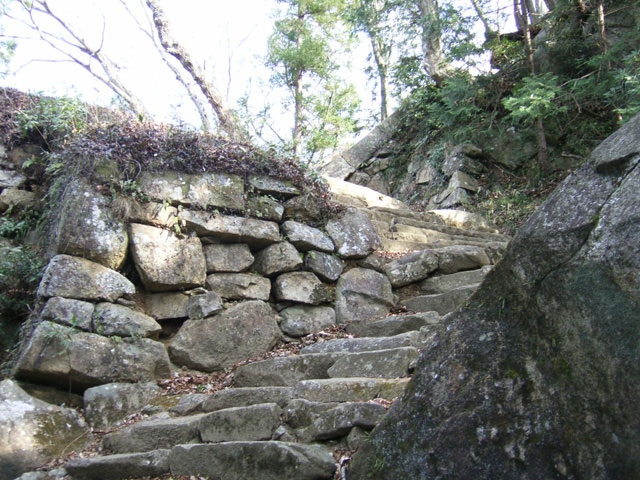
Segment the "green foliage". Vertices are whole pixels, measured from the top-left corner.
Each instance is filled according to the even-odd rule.
[[[557,76],[550,73],[546,73],[541,75],[532,75],[524,78],[521,83],[515,90],[512,96],[504,99],[503,103],[505,107],[510,113],[510,118],[516,123],[520,122],[527,125],[532,125],[537,118],[545,119],[552,116],[558,116],[567,112],[567,107],[558,102],[558,98],[562,95],[562,88],[559,84],[559,80]]]
[[[33,140],[44,142],[51,150],[54,142],[63,146],[70,137],[84,129],[88,124],[89,112],[86,105],[82,103],[79,99],[66,97],[56,98],[41,97],[38,101],[28,108],[19,111],[14,114],[14,118],[23,136]]]
[[[12,215],[12,207],[0,217],[0,237],[19,240],[23,240],[29,232],[35,228],[40,218],[40,214],[30,209],[25,210],[16,215]]]
[[[0,317],[11,319],[23,319],[28,312],[28,307],[33,298],[43,273],[45,263],[37,252],[27,247],[4,248],[0,257]]]

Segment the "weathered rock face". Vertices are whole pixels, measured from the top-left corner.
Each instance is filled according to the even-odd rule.
[[[277,317],[268,304],[255,300],[241,303],[218,315],[209,318],[187,321],[173,340],[169,348],[172,359],[175,363],[205,371],[219,371],[241,360],[264,353],[273,348],[280,338],[280,331],[277,321]]]
[[[23,472],[33,469],[58,456],[69,449],[81,449],[91,441],[91,435],[88,427],[83,418],[73,409],[55,406],[31,397],[13,381],[5,380],[0,383],[0,477],[4,479],[12,479],[17,477]]]
[[[345,273],[340,279],[336,289],[336,314],[338,322],[345,323],[370,318],[374,318],[384,316],[393,304],[393,296],[390,282],[386,276],[373,270],[361,268],[354,268]]]
[[[638,478],[640,474],[640,414],[636,406],[640,393],[640,244],[640,115],[594,150],[591,160],[566,180],[518,232],[502,261],[490,273],[465,310],[450,315],[418,362],[417,371],[400,400],[355,457],[349,472],[349,479],[522,478]]]

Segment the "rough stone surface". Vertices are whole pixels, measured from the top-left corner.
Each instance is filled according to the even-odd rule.
[[[416,331],[425,326],[432,325],[439,323],[441,319],[440,314],[432,309],[427,311],[406,315],[391,315],[382,319],[370,319],[357,322],[353,322],[347,326],[347,331],[351,334],[363,337],[382,337],[393,336],[412,331]]]
[[[393,287],[398,288],[427,278],[431,273],[437,269],[439,264],[437,254],[430,250],[424,250],[407,254],[402,257],[387,264],[385,268],[385,273],[389,279]]]
[[[491,270],[492,266],[486,266],[478,269],[463,271],[451,274],[447,274],[432,276],[426,279],[420,283],[420,292],[424,294],[436,294],[445,293],[451,290],[470,285],[478,284],[482,282],[487,273]]]
[[[172,449],[170,457],[171,472],[175,475],[201,475],[222,478],[226,480],[280,480],[285,479],[308,480],[330,480],[334,477],[335,465],[332,457],[326,450],[319,446],[279,442],[226,442],[217,444],[179,445]]]
[[[343,338],[312,344],[301,349],[301,354],[340,352],[357,352],[377,350],[383,350],[411,346],[417,346],[419,343],[419,332],[415,331],[409,332],[388,337],[379,337],[371,338],[367,337],[361,338]]]
[[[246,214],[249,216],[264,220],[270,220],[276,222],[280,222],[284,215],[285,208],[281,203],[269,196],[252,196],[247,199],[246,208]]]
[[[592,159],[567,178],[517,233],[501,262],[491,271],[466,309],[454,313],[437,333],[431,347],[423,353],[408,388],[350,465],[349,479],[444,478],[637,478],[640,474],[640,414],[636,404],[640,394],[640,311],[638,301],[640,290],[640,253],[637,240],[640,236],[640,117],[636,117],[593,152]]]
[[[39,204],[39,199],[36,193],[34,192],[12,188],[5,188],[0,194],[0,212],[4,212],[11,208],[12,213],[22,211],[28,208],[37,208]]]
[[[268,304],[261,301],[246,301],[238,304],[220,314],[200,320],[187,320],[169,346],[169,351],[173,362],[182,365],[204,371],[220,371],[242,360],[265,353],[273,348],[279,340],[281,335],[276,315]]]
[[[277,300],[284,301],[289,301],[315,305],[329,301],[328,292],[325,285],[312,272],[290,272],[278,276],[274,283],[274,295]]]
[[[66,255],[56,255],[49,263],[44,273],[37,293],[39,297],[61,297],[84,300],[107,301],[114,301],[123,296],[133,295],[136,287],[125,277],[114,271],[94,262],[77,257]]]
[[[380,398],[391,400],[401,395],[409,380],[408,378],[400,379],[351,378],[347,379],[325,379],[303,380],[296,385],[294,392],[294,398],[300,398],[315,402],[362,402]]]
[[[481,247],[468,245],[456,245],[432,250],[438,257],[438,270],[444,274],[449,274],[465,270],[476,269],[491,264],[491,261],[485,250]]]
[[[153,318],[140,312],[135,311],[125,306],[109,303],[98,303],[93,313],[93,332],[105,336],[110,336],[129,337],[138,336],[157,339],[162,328]]]
[[[203,248],[205,256],[207,273],[228,272],[241,272],[247,269],[253,264],[254,260],[248,245],[239,243],[240,244],[217,244],[205,245]]]
[[[137,339],[123,340],[107,338],[96,334],[84,332],[46,321],[39,324],[22,350],[15,369],[15,377],[35,382],[57,385],[65,389],[80,391],[90,387],[107,383],[122,382],[152,381],[168,377],[170,373],[169,359],[166,350],[161,343],[148,339]]]
[[[283,198],[289,198],[300,194],[300,190],[294,185],[288,181],[272,177],[253,175],[248,176],[248,186],[258,192],[264,195],[270,195]]]
[[[59,297],[52,297],[46,302],[40,315],[40,319],[51,321],[63,325],[80,329],[86,331],[93,331],[92,318],[95,306],[93,303]]]
[[[245,243],[254,248],[261,248],[281,240],[278,223],[274,222],[242,217],[214,214],[200,211],[186,210],[181,213],[181,219],[186,223],[186,228],[202,237],[210,236],[226,242]]]
[[[59,208],[59,218],[53,234],[54,242],[53,249],[55,253],[79,256],[100,264],[108,268],[116,270],[122,266],[126,258],[128,243],[128,236],[124,223],[115,219],[111,209],[107,206],[108,200],[85,181],[73,181],[67,186]]]
[[[370,219],[365,213],[360,210],[349,208],[341,218],[329,221],[326,226],[326,230],[336,246],[338,254],[344,258],[363,258],[382,246],[382,243]]]
[[[393,296],[390,282],[386,276],[370,269],[354,268],[342,275],[336,287],[336,302],[335,306],[337,321],[343,323],[383,316],[387,313],[393,304]]]
[[[338,257],[328,253],[314,251],[310,251],[305,255],[304,262],[305,268],[314,273],[322,280],[328,282],[334,282],[338,280],[344,268],[343,262]]]
[[[221,298],[232,300],[252,299],[257,300],[268,300],[271,292],[271,282],[267,279],[256,274],[244,273],[217,273],[206,276],[206,284],[207,288],[217,293]]]
[[[332,378],[364,377],[375,378],[389,378],[404,377],[408,376],[414,365],[418,357],[418,350],[413,347],[404,347],[395,349],[356,353],[349,354],[336,360],[333,366],[328,369],[328,375]]]
[[[187,289],[204,285],[206,274],[206,264],[200,240],[196,237],[181,238],[166,230],[155,227],[137,224],[130,224],[131,253],[137,270],[146,289],[153,292],[161,291]]]
[[[22,174],[14,170],[10,170],[0,169],[0,188],[17,188],[22,186],[26,182],[27,178]]]
[[[201,319],[213,315],[222,311],[224,307],[220,296],[215,292],[206,292],[206,293],[190,296],[187,311],[189,318],[196,319]]]
[[[266,387],[250,387],[221,390],[211,395],[208,395],[202,406],[202,412],[210,412],[227,408],[247,406],[256,404],[267,403],[274,403],[282,408],[287,405],[293,396],[293,387],[278,387],[268,386]]]
[[[41,466],[45,462],[57,457],[65,451],[82,448],[91,441],[92,437],[88,427],[83,418],[73,409],[55,406],[31,397],[12,380],[0,381],[0,478],[10,480],[19,476],[23,473]]]
[[[91,480],[119,480],[125,478],[153,477],[169,473],[169,449],[161,449],[148,452],[129,454],[120,454],[89,458],[80,458],[71,460],[65,464],[65,469],[74,479]]]
[[[324,306],[318,306],[296,305],[287,308],[279,312],[282,319],[280,326],[281,330],[287,335],[294,337],[301,337],[321,330],[335,324],[336,318],[335,312],[333,308]]]
[[[269,277],[281,273],[297,270],[302,266],[303,262],[300,254],[296,248],[290,242],[281,242],[273,244],[258,252],[255,257],[255,261],[253,265],[253,270],[261,275]]]
[[[319,229],[294,221],[290,220],[283,223],[281,227],[284,235],[298,250],[302,251],[315,250],[331,253],[334,249],[333,241],[324,233]]]
[[[112,383],[87,389],[84,393],[84,411],[85,417],[93,429],[100,430],[108,429],[122,422],[129,416],[138,412],[162,391],[155,383]]]
[[[171,418],[164,413],[131,425],[103,437],[102,445],[110,451],[116,453],[148,452],[152,450],[169,449],[178,444],[196,443],[200,441],[199,428],[200,419],[206,414],[199,414],[182,417]]]
[[[235,175],[223,173],[207,172],[194,175],[175,172],[166,172],[161,174],[143,172],[138,179],[139,188],[145,194],[155,200],[172,202],[187,206],[195,205],[204,208],[224,208],[236,210],[244,210],[244,181],[242,177]]]
[[[233,382],[234,386],[241,387],[284,386],[294,386],[301,380],[319,378],[329,378],[327,371],[334,363],[339,354],[331,353],[321,353],[317,354],[283,357],[275,357],[241,366],[236,371]]]
[[[439,294],[427,295],[413,297],[400,302],[402,305],[411,311],[420,312],[430,312],[434,311],[441,315],[444,315],[455,310],[467,301],[472,294],[476,291],[479,285],[465,286]]]
[[[302,441],[310,442],[317,441],[324,441],[344,437],[349,434],[352,428],[357,427],[361,428],[365,430],[370,430],[383,418],[386,413],[385,407],[379,404],[359,402],[347,402],[339,405],[314,415],[311,424],[298,433]]]
[[[188,307],[190,296],[180,292],[162,292],[164,293],[141,294],[137,296],[141,307],[146,314],[157,320],[174,319],[184,318],[188,316]]]
[[[203,442],[214,443],[243,440],[248,441],[270,440],[274,432],[279,425],[282,412],[281,408],[275,403],[264,403],[255,405],[223,409],[207,414],[201,418],[199,426],[200,435]]]

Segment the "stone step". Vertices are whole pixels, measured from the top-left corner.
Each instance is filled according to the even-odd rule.
[[[404,378],[389,379],[379,378],[333,378],[329,379],[303,380],[294,388],[294,397],[315,402],[360,402],[372,400],[379,398],[388,400],[392,400],[401,395],[410,378]]]
[[[436,275],[423,280],[419,285],[420,294],[429,295],[445,293],[463,287],[476,285],[482,282],[484,278],[492,269],[493,265],[487,265],[478,269],[462,271],[450,274]]]
[[[393,315],[380,319],[372,319],[348,324],[346,328],[348,333],[360,337],[389,337],[413,331],[417,331],[426,326],[437,324],[441,321],[440,315],[434,308],[430,311],[420,310],[419,313],[406,315]],[[410,310],[418,311],[414,309]]]
[[[390,336],[350,338],[340,338],[317,343],[309,345],[301,349],[300,354],[326,353],[335,352],[344,352],[355,353],[376,350],[383,350],[410,346],[419,347],[422,345],[420,332],[414,330]]]
[[[401,302],[401,306],[405,307],[409,310],[419,312],[428,312],[435,311],[442,315],[452,312],[465,303],[475,291],[480,284],[457,288],[445,293],[419,296],[407,299]]]
[[[130,478],[155,476],[167,474],[178,475],[203,476],[228,480],[331,480],[334,476],[336,467],[330,453],[325,449],[317,445],[307,445],[283,442],[236,441],[213,444],[191,444],[177,445],[170,450],[166,449],[134,454],[120,454],[88,458],[75,459],[67,463],[66,470],[74,479],[99,480],[116,480]]]

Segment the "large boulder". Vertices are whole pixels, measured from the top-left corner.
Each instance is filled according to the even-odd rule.
[[[135,287],[130,281],[120,274],[101,265],[82,258],[65,255],[57,255],[51,259],[45,271],[37,292],[38,296],[47,298],[56,296],[81,300],[108,301],[112,302],[123,296],[129,296],[135,294]]]
[[[151,317],[122,305],[104,302],[96,305],[93,315],[93,332],[105,336],[134,337],[138,336],[157,339],[162,329],[162,327]]]
[[[270,245],[256,254],[253,269],[261,275],[269,277],[281,273],[297,270],[301,267],[303,262],[300,254],[296,248],[290,243],[285,241]]]
[[[9,480],[18,477],[24,472],[35,469],[45,463],[69,451],[82,448],[91,442],[92,437],[88,426],[80,415],[73,409],[55,406],[30,396],[12,380],[5,380],[0,383],[0,478]]]
[[[172,360],[178,364],[204,371],[220,371],[242,360],[265,353],[272,349],[280,339],[280,330],[278,326],[278,317],[267,303],[256,300],[240,303],[218,315],[203,319],[187,320],[171,343],[169,349]]]
[[[247,244],[210,244],[203,247],[205,256],[207,273],[224,272],[242,272],[251,266],[254,262],[254,258]]]
[[[394,302],[391,284],[386,276],[371,269],[359,268],[353,268],[341,276],[336,288],[336,297],[335,310],[338,323],[345,323],[383,316],[388,313]]]
[[[130,224],[131,252],[136,268],[145,287],[149,291],[161,291],[187,289],[204,285],[206,274],[206,262],[201,243],[197,237],[182,238],[166,230],[151,226],[136,224]]]
[[[122,267],[126,257],[128,244],[128,236],[124,223],[116,218],[108,206],[108,200],[85,181],[77,180],[70,183],[65,190],[61,203],[58,220],[53,235],[55,241],[53,246],[55,253],[79,256],[94,261],[108,268],[116,270]]]
[[[21,352],[15,368],[15,377],[38,383],[49,384],[76,391],[82,391],[87,388],[107,383],[120,382],[155,381],[170,376],[169,358],[164,347],[161,343],[146,338],[136,339],[107,338],[96,334],[84,332],[43,320],[36,328]]]
[[[113,383],[89,388],[84,393],[84,414],[91,427],[97,430],[103,430],[111,428],[126,420],[129,416],[137,413],[162,391],[155,383]]]
[[[326,226],[326,230],[336,246],[338,254],[344,258],[363,258],[382,246],[382,243],[369,217],[361,210],[350,208],[339,218],[329,221]]]
[[[640,390],[640,236],[640,116],[636,117],[595,150],[588,162],[566,179],[518,232],[501,262],[491,271],[466,308],[449,316],[420,358],[413,379],[385,419],[355,456],[349,472],[349,479],[446,478],[470,479],[575,478],[640,478],[640,412],[637,407]]]

